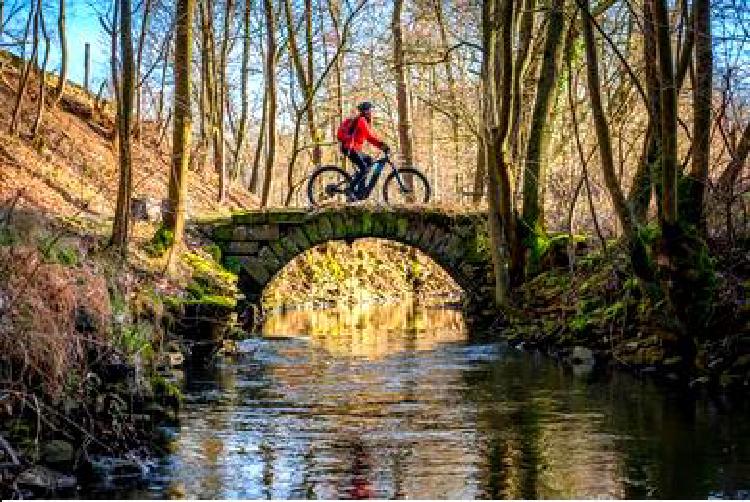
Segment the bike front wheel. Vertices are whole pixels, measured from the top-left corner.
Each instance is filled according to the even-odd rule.
[[[351,176],[341,168],[334,166],[323,166],[316,170],[311,176],[308,182],[307,190],[309,203],[315,207],[329,204],[346,203],[352,180]]]
[[[431,190],[430,185],[426,177],[418,170],[414,168],[404,168],[390,173],[385,180],[383,190],[384,201],[389,204],[426,204],[429,200],[431,196]]]

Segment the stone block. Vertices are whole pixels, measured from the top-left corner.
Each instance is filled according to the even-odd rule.
[[[232,233],[232,239],[238,241],[271,241],[279,238],[280,234],[278,225],[274,224],[264,224],[255,226],[243,225],[236,225]]]
[[[372,215],[372,219],[371,234],[374,237],[382,237],[386,235],[384,217],[382,213],[376,213]]]
[[[344,222],[346,229],[346,237],[353,239],[357,238],[361,236],[361,226],[359,216],[347,213],[344,218]]]
[[[330,220],[328,216],[320,216],[317,220],[319,234],[323,242],[329,240],[333,238],[333,228]]]
[[[299,250],[301,252],[305,251],[312,247],[312,246],[302,227],[297,227],[289,233],[288,237],[292,240]]]
[[[231,219],[234,224],[245,225],[259,225],[263,224],[268,223],[268,213],[265,211],[253,211],[251,212],[240,212],[232,214]]]
[[[286,265],[288,262],[296,256],[296,253],[290,252],[287,248],[283,246],[280,239],[270,243],[269,246],[282,264],[282,266]]]
[[[396,221],[395,236],[399,239],[405,239],[410,226],[410,221],[405,217],[399,217]]]
[[[258,254],[258,257],[261,261],[266,269],[272,274],[274,273],[283,267],[284,263],[282,263],[269,246],[264,246]]]
[[[362,237],[368,237],[372,236],[372,232],[373,216],[371,212],[367,211],[363,211],[360,216],[361,232]]]
[[[252,257],[248,257],[242,261],[244,262],[242,266],[244,271],[253,278],[258,285],[262,287],[266,285],[270,279],[272,275],[266,268],[264,264],[260,258]]]
[[[230,255],[251,255],[257,253],[260,244],[256,241],[230,241],[224,246],[222,246],[222,250],[223,254]]]
[[[318,226],[317,221],[313,220],[305,224],[302,229],[308,241],[312,247],[320,243],[324,240],[321,236]]]
[[[304,249],[300,249],[295,242],[290,236],[285,236],[278,241],[286,251],[291,260],[305,250]]]
[[[343,214],[337,213],[330,216],[330,219],[333,230],[333,238],[338,239],[344,239],[347,235],[347,230]]]

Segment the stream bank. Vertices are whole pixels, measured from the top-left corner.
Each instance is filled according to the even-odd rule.
[[[514,346],[542,351],[582,370],[614,368],[651,376],[695,388],[704,388],[711,392],[747,392],[750,388],[750,254],[746,243],[742,243],[738,248],[715,253],[716,284],[713,311],[709,324],[695,341],[695,361],[683,361],[678,348],[678,336],[663,318],[664,303],[655,304],[644,294],[633,274],[627,254],[614,243],[607,252],[595,251],[577,258],[571,266],[552,268],[534,277],[515,291],[517,307],[491,319],[493,330]]]

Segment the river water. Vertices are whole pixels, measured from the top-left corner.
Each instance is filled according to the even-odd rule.
[[[265,324],[264,337],[241,343],[239,355],[224,358],[214,370],[186,372],[185,401],[169,455],[152,467],[147,486],[126,495],[142,497],[231,498],[583,498],[596,497],[663,498],[750,497],[750,405],[686,397],[623,373],[605,376],[577,375],[549,358],[510,348],[467,332],[460,312],[442,308],[420,308],[407,303],[401,305],[294,311],[276,315]]]

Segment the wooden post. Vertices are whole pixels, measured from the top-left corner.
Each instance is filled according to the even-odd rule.
[[[85,68],[84,83],[84,87],[87,93],[91,92],[89,86],[90,80],[90,43],[85,43]]]

